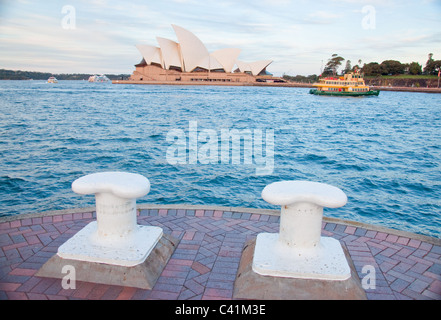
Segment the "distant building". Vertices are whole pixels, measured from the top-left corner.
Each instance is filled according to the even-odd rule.
[[[135,65],[136,68],[129,80],[136,81],[159,81],[163,82],[176,81],[244,82],[270,82],[276,80],[266,70],[267,66],[272,63],[272,60],[265,60],[253,62],[246,62],[238,60],[241,49],[229,48],[222,49],[209,53],[204,44],[193,33],[179,26],[172,25],[177,37],[179,43],[165,38],[156,37],[159,47],[150,45],[142,44],[136,45],[143,58],[139,64]]]

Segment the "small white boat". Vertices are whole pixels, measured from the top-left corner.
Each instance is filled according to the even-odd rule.
[[[55,77],[51,76],[47,81],[49,83],[58,83],[58,81]]]
[[[106,76],[104,75],[92,75],[94,76],[90,76],[88,80],[90,82],[107,82],[111,80]]]

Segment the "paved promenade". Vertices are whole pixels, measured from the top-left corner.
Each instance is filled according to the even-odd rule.
[[[153,289],[149,290],[76,281],[76,289],[63,289],[59,279],[35,277],[35,273],[56,252],[58,247],[96,217],[92,209],[80,209],[25,216],[20,219],[0,219],[0,300],[81,299],[130,299],[134,300],[149,299],[183,300],[190,299],[232,299],[233,287],[244,244],[261,232],[278,232],[279,218],[276,211],[232,208],[192,207],[156,207],[139,204],[138,223],[163,227],[164,232],[179,238],[180,242]],[[441,240],[437,239],[373,226],[325,218],[321,235],[336,238],[348,249],[361,280],[366,277],[375,269],[375,283],[367,283],[375,287],[366,289],[367,297],[372,300],[429,299],[441,300]]]

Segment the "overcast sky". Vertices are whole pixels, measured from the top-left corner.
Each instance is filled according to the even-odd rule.
[[[177,41],[171,24],[176,24],[194,33],[206,46],[209,51],[230,47],[241,48],[239,59],[245,61],[274,60],[267,70],[275,75],[319,74],[322,67],[334,52],[355,64],[361,59],[362,63],[375,62],[391,59],[406,63],[416,61],[424,66],[429,53],[434,53],[434,59],[441,59],[441,0],[330,0],[326,1],[284,0],[141,0],[131,1],[93,0],[0,0],[0,68],[61,73],[131,73],[142,58],[134,45],[141,43],[157,45],[156,35]]]

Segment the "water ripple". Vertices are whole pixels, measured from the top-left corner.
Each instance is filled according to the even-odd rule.
[[[77,195],[71,191],[71,182],[82,175],[98,171],[117,170],[136,172],[147,176],[152,184],[151,193],[137,201],[164,204],[198,204],[268,208],[278,209],[262,200],[260,194],[265,185],[278,180],[298,179],[325,182],[342,188],[348,195],[348,205],[338,209],[325,209],[325,215],[382,225],[441,237],[441,138],[441,120],[440,95],[399,92],[382,92],[379,97],[370,99],[333,98],[312,96],[303,88],[225,87],[207,86],[138,86],[105,84],[99,85],[81,81],[60,81],[56,86],[37,81],[0,81],[0,216],[93,205],[95,197]],[[195,120],[199,131],[212,130],[220,137],[221,129],[274,130],[274,170],[270,175],[256,176],[256,165],[225,163],[194,164],[188,163],[171,165],[165,156],[171,144],[166,138],[171,129],[179,129],[189,140],[189,124]]]

